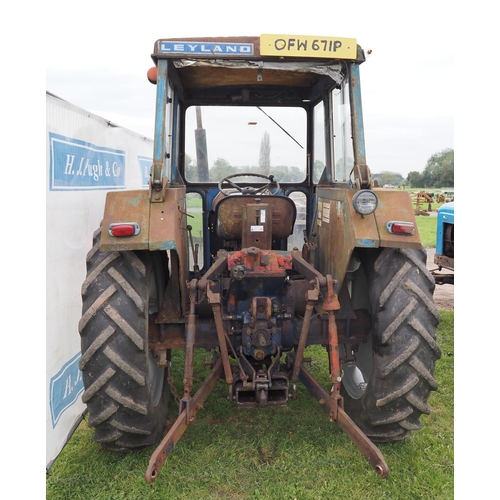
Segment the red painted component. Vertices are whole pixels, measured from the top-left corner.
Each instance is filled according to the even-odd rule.
[[[110,226],[109,231],[110,235],[116,237],[125,237],[132,236],[137,234],[137,226],[133,224],[116,224]]]
[[[391,221],[387,223],[387,228],[392,234],[413,235],[415,229],[415,225],[413,222],[395,221]]]
[[[147,73],[147,77],[150,83],[155,84],[157,83],[157,68],[155,67],[153,67],[149,69]]]
[[[290,253],[270,250],[261,250],[255,247],[250,247],[241,251],[231,252],[228,256],[228,270],[232,271],[234,270],[243,272],[246,275],[265,277],[280,277],[286,275],[286,271],[292,269],[292,257]]]

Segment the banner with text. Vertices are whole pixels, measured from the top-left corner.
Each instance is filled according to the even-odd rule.
[[[47,93],[46,114],[47,147],[46,156],[46,349],[46,468],[50,468],[83,416],[85,407],[81,400],[84,389],[78,363],[81,355],[78,325],[82,313],[81,287],[86,275],[86,255],[92,247],[92,236],[102,220],[106,191],[121,189],[140,189],[147,186],[153,151],[153,141],[119,126],[110,127],[108,121]]]

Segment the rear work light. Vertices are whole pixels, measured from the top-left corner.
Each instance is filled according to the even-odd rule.
[[[132,222],[127,222],[123,223],[116,223],[110,224],[108,231],[109,235],[115,237],[128,237],[138,235],[140,232],[140,227],[138,223]]]
[[[410,236],[414,234],[415,229],[415,225],[413,222],[397,221],[390,221],[385,225],[388,231],[393,234],[406,235]]]

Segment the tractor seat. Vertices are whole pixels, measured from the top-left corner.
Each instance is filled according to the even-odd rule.
[[[295,204],[289,197],[271,195],[251,196],[234,195],[222,198],[215,207],[216,235],[227,240],[239,240],[251,242],[253,237],[266,234],[272,239],[287,239],[293,232],[297,212]]]

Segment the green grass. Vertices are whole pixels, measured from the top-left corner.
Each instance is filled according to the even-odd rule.
[[[187,211],[189,215],[187,219],[187,223],[192,226],[192,233],[194,238],[202,238],[203,236],[202,232],[203,228],[202,205],[202,200],[200,195],[196,193],[189,193],[187,200]]]
[[[425,248],[435,248],[436,246],[437,216],[424,216],[420,215],[416,216],[416,220],[418,229],[422,243]]]
[[[168,459],[154,484],[148,486],[143,475],[154,447],[135,453],[122,454],[104,451],[93,441],[93,431],[83,421],[52,467],[46,479],[46,498],[50,500],[181,499],[299,499],[355,499],[357,500],[454,499],[454,311],[442,311],[437,336],[443,355],[436,365],[435,376],[441,388],[431,394],[428,403],[433,413],[421,417],[422,429],[403,442],[378,446],[391,470],[388,479],[380,479],[362,455],[335,423],[331,423],[322,409],[302,385],[298,385],[298,397],[283,408],[238,409],[226,400],[227,390],[224,382],[220,381]],[[328,388],[327,359],[325,349],[309,346],[307,356],[314,358],[309,370]],[[180,393],[182,388],[183,353],[176,350],[173,354],[175,383]],[[199,386],[208,372],[201,362],[210,355],[202,351],[196,355],[195,384]],[[178,407],[173,400],[170,407],[169,421],[176,418]]]

